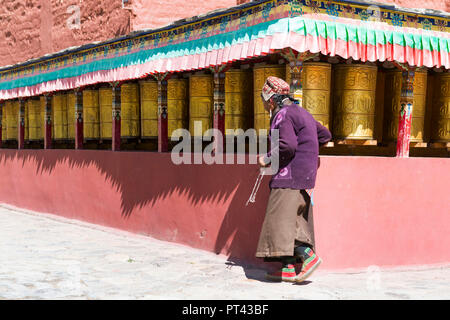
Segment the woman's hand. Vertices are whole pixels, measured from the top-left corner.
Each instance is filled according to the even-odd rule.
[[[260,167],[264,168],[269,166],[270,164],[271,163],[267,164],[266,163],[264,159],[265,158],[264,156],[260,156],[258,159],[258,163],[260,166]]]

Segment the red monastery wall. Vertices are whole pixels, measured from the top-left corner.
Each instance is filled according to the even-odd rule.
[[[258,165],[173,165],[170,153],[93,151],[85,150],[13,150],[1,149],[0,154],[0,202],[40,212],[44,212],[120,229],[227,255],[234,259],[256,262],[254,256],[268,198],[268,176],[264,179],[256,198],[256,203],[245,206],[258,173]],[[450,262],[450,204],[448,200],[450,185],[450,159],[432,158],[338,157],[322,157],[314,197],[314,220],[317,251],[323,259],[323,269],[363,268],[371,265],[386,266],[440,264]]]

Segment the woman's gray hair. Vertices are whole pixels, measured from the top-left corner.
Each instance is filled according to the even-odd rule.
[[[298,101],[294,99],[291,95],[281,94],[274,94],[271,98],[279,108],[282,108],[284,105],[284,101],[287,99],[294,103],[298,103]]]

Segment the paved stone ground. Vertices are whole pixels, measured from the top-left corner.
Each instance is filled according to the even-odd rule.
[[[264,281],[265,270],[245,268],[227,263],[226,257],[180,245],[156,240],[151,238],[50,215],[31,212],[0,204],[0,299],[178,299],[257,299],[450,299],[450,265],[442,266],[387,270],[374,267],[358,273],[334,273],[318,270],[305,284],[273,283]]]

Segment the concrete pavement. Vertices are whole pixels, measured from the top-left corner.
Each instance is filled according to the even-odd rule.
[[[52,215],[37,213],[0,204],[0,299],[175,299],[250,299],[254,300],[275,299],[450,299],[450,265],[385,269],[374,266],[355,272],[329,272],[318,269],[305,284],[273,283],[264,280],[265,270],[232,264],[223,256],[177,244],[160,241],[155,239]]]

